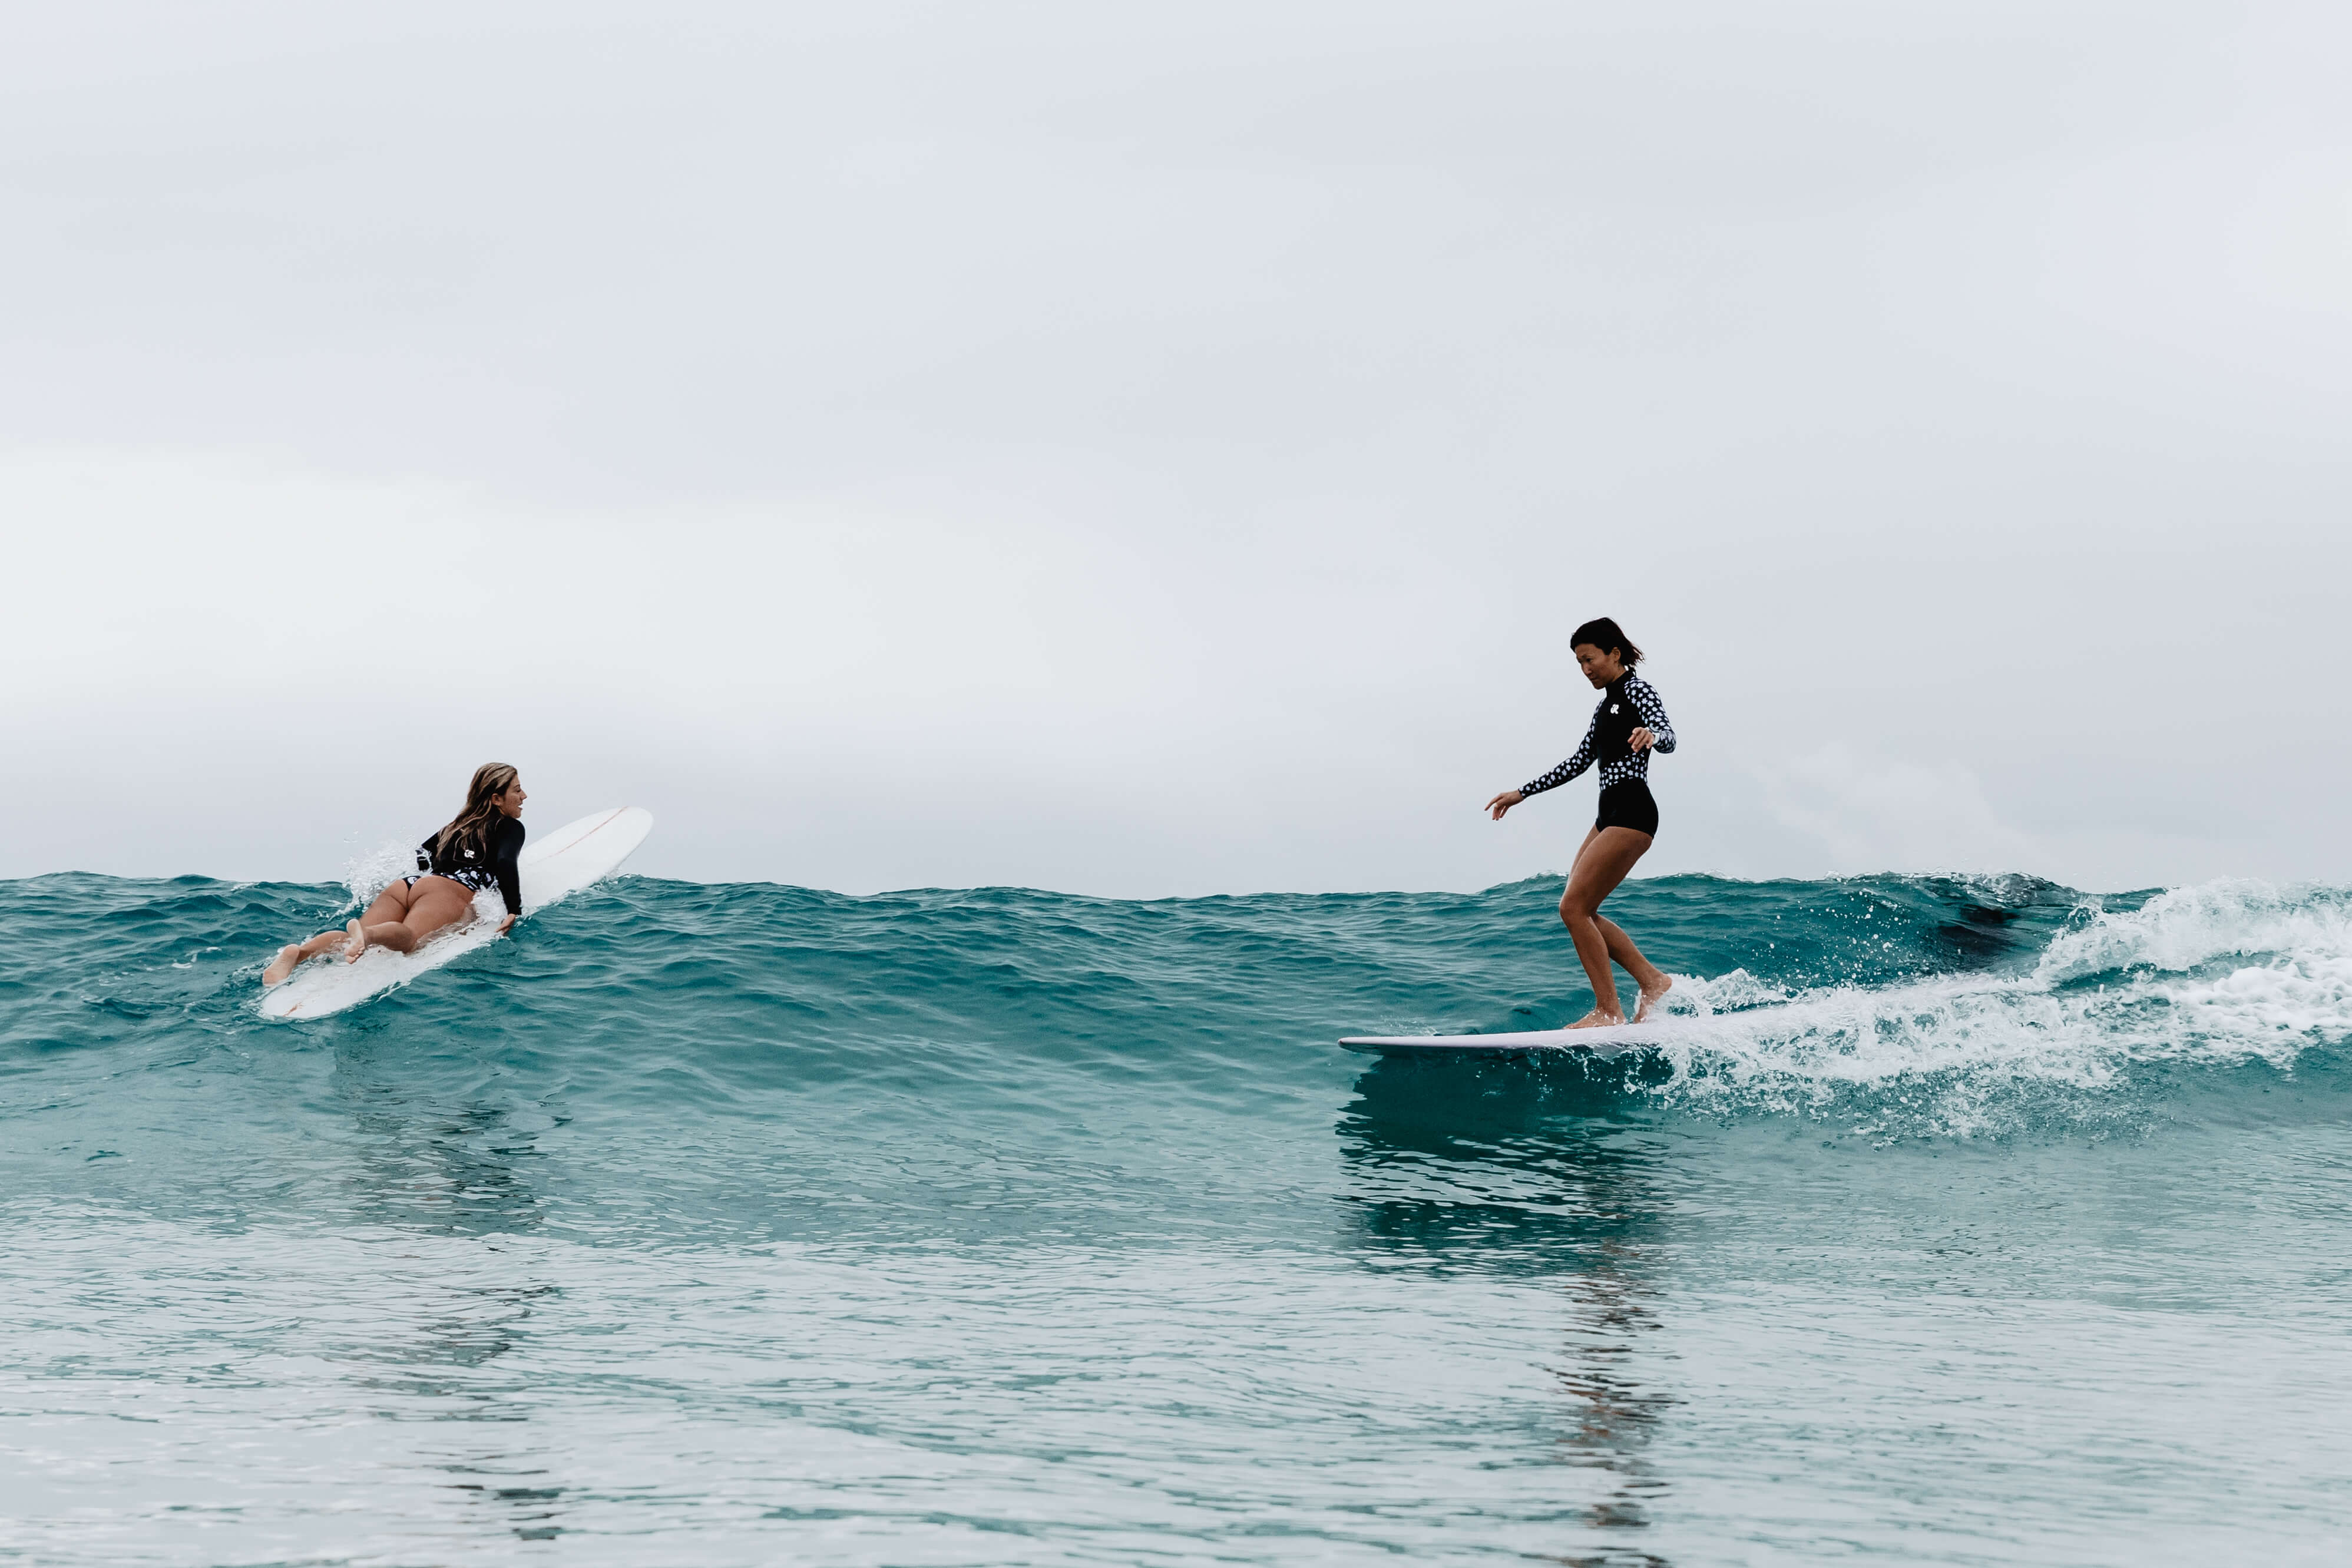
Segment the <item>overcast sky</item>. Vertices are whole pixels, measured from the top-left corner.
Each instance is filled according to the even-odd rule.
[[[330,879],[361,852],[436,827],[482,760],[519,764],[540,826],[625,801],[657,816],[635,870],[848,889],[1013,883],[1109,894],[1481,886],[1566,865],[1592,813],[1590,777],[1491,824],[1477,808],[1571,751],[1591,708],[1566,634],[1611,613],[1641,642],[1684,743],[1652,770],[1664,824],[1643,873],[2021,869],[2100,889],[2233,875],[2352,881],[2344,622],[2352,552],[2352,12],[2340,5],[12,5],[0,54],[0,515],[10,571],[0,637],[0,868]]]

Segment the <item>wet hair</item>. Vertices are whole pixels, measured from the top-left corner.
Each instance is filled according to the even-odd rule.
[[[476,770],[469,784],[463,809],[435,837],[436,861],[453,847],[471,844],[487,858],[489,821],[498,812],[495,797],[505,794],[517,781],[518,770],[509,763],[486,763]]]
[[[1614,619],[1605,616],[1588,621],[1580,626],[1571,636],[1571,647],[1587,645],[1593,646],[1604,654],[1613,651],[1621,653],[1622,666],[1630,670],[1644,658],[1642,650],[1624,634]]]

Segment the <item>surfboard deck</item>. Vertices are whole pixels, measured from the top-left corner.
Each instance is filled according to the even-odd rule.
[[[1380,1055],[1440,1057],[1515,1056],[1548,1053],[1574,1053],[1603,1058],[1636,1053],[1670,1041],[1675,1028],[1673,1020],[1654,1020],[1646,1023],[1590,1028],[1459,1036],[1344,1037],[1339,1043],[1349,1050]]]
[[[474,920],[435,935],[409,954],[373,947],[355,963],[346,963],[338,952],[307,961],[286,982],[264,994],[259,1008],[265,1018],[306,1020],[330,1016],[379,996],[497,940],[505,908],[495,888],[476,895]],[[653,816],[642,808],[617,807],[597,812],[527,840],[519,860],[523,919],[614,874],[649,834]]]

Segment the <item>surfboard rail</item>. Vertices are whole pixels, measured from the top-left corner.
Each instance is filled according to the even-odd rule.
[[[1609,1058],[1653,1048],[1669,1037],[1667,1025],[1654,1021],[1646,1024],[1466,1036],[1380,1036],[1342,1037],[1338,1043],[1352,1051],[1390,1056],[1515,1056],[1567,1053]]]

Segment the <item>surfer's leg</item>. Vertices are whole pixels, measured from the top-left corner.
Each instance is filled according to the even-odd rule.
[[[281,983],[302,962],[342,945],[348,952],[355,931],[368,926],[400,921],[405,912],[410,890],[404,880],[396,878],[371,904],[359,920],[339,930],[320,933],[299,944],[285,946],[262,973],[265,988]]]
[[[1635,978],[1642,997],[1633,1020],[1639,1022],[1657,1001],[1671,988],[1671,978],[1648,962],[1623,930],[1612,921],[1596,914],[1593,918],[1604,942],[1610,959],[1628,971]],[[1604,830],[1597,826],[1589,831],[1575,858],[1578,865]],[[1559,906],[1563,922],[1574,929],[1573,906],[1566,892]]]
[[[1598,828],[1580,851],[1561,903],[1561,911],[1595,994],[1596,1009],[1572,1027],[1624,1022],[1613,978],[1611,949],[1596,918],[1599,905],[1617,886],[1651,845],[1651,837],[1626,827]]]
[[[1671,977],[1646,960],[1628,935],[1611,920],[1596,915],[1595,921],[1604,939],[1611,958],[1634,976],[1640,990],[1640,1000],[1633,1021],[1640,1022],[1672,986]]]
[[[393,928],[404,918],[414,896],[414,888],[405,879],[395,878],[376,898],[361,916],[348,922],[341,937],[346,962],[355,962],[373,940],[367,932]]]
[[[1571,870],[1559,907],[1559,916],[1575,942],[1579,924],[1578,879],[1586,856],[1601,835],[1601,828],[1596,826],[1589,830],[1571,862]],[[1613,979],[1610,990],[1604,993],[1596,985],[1596,1000],[1606,998],[1613,1004]],[[1578,942],[1579,958],[1583,958],[1582,943]],[[1587,966],[1590,974],[1591,967],[1588,962]]]
[[[298,965],[310,958],[331,950],[347,940],[347,931],[339,929],[314,936],[301,943],[284,946],[263,973],[262,980],[266,988],[283,982]]]
[[[1576,867],[1582,859],[1585,854],[1600,836],[1601,829],[1597,826],[1589,829],[1571,862],[1571,879]],[[1565,901],[1563,901],[1563,914],[1565,910]]]

